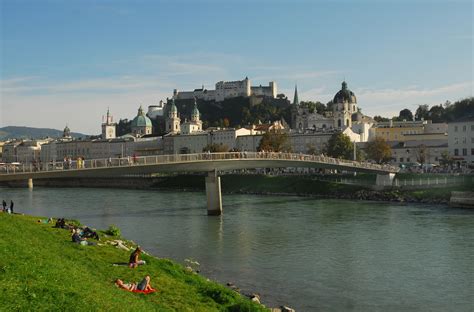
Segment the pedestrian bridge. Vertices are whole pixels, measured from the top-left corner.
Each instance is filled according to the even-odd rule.
[[[240,169],[265,168],[316,168],[343,171],[372,173],[377,174],[376,185],[391,185],[394,176],[400,169],[393,166],[337,159],[323,156],[288,153],[258,152],[228,152],[226,153],[211,153],[189,154],[163,155],[119,158],[97,159],[69,162],[56,162],[33,164],[7,165],[0,170],[0,182],[5,181],[23,180],[28,181],[28,186],[32,188],[34,179],[93,177],[102,178],[119,177],[143,174],[187,172],[208,172],[206,179],[206,189],[208,205],[208,215],[220,215],[222,211],[222,206],[219,171],[224,171]]]

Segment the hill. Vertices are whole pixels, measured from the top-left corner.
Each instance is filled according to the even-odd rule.
[[[47,128],[38,128],[19,126],[9,126],[0,128],[0,140],[12,139],[16,138],[17,139],[37,139],[49,137],[54,138],[58,137],[62,137],[63,131],[55,129]],[[86,137],[87,135],[80,133],[71,132],[71,137],[77,138]]]

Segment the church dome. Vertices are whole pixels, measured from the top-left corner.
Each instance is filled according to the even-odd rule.
[[[335,97],[334,95],[333,103],[346,103],[344,102],[351,103],[357,103],[357,101],[355,95],[352,91],[347,88],[347,84],[344,80],[342,83],[342,87],[340,91],[336,93]]]
[[[151,119],[147,117],[143,111],[142,107],[141,106],[139,107],[137,116],[133,119],[131,123],[131,127],[151,127],[152,125]]]

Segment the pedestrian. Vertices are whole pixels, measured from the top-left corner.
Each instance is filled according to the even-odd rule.
[[[14,208],[13,210],[14,206],[14,203],[11,199],[10,208],[10,213],[13,214],[14,212]]]
[[[6,209],[7,204],[5,200],[2,201],[3,210],[5,213]]]

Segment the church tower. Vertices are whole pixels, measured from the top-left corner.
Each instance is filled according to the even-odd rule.
[[[168,111],[168,115],[165,123],[166,131],[166,132],[171,133],[179,133],[180,131],[180,118],[178,117],[178,113],[174,98],[173,96],[170,109]]]
[[[102,123],[102,139],[111,139],[116,138],[116,125],[117,124],[113,123],[113,118],[110,114],[109,108],[108,107],[105,122]]]
[[[334,95],[333,104],[334,128],[341,128],[352,127],[352,115],[357,112],[357,101],[355,95],[352,91],[348,89],[346,81],[343,81],[341,90]]]
[[[295,83],[295,87],[294,98],[293,103],[291,107],[291,127],[294,129],[298,128],[297,121],[299,106],[299,100],[298,95],[297,86]]]

